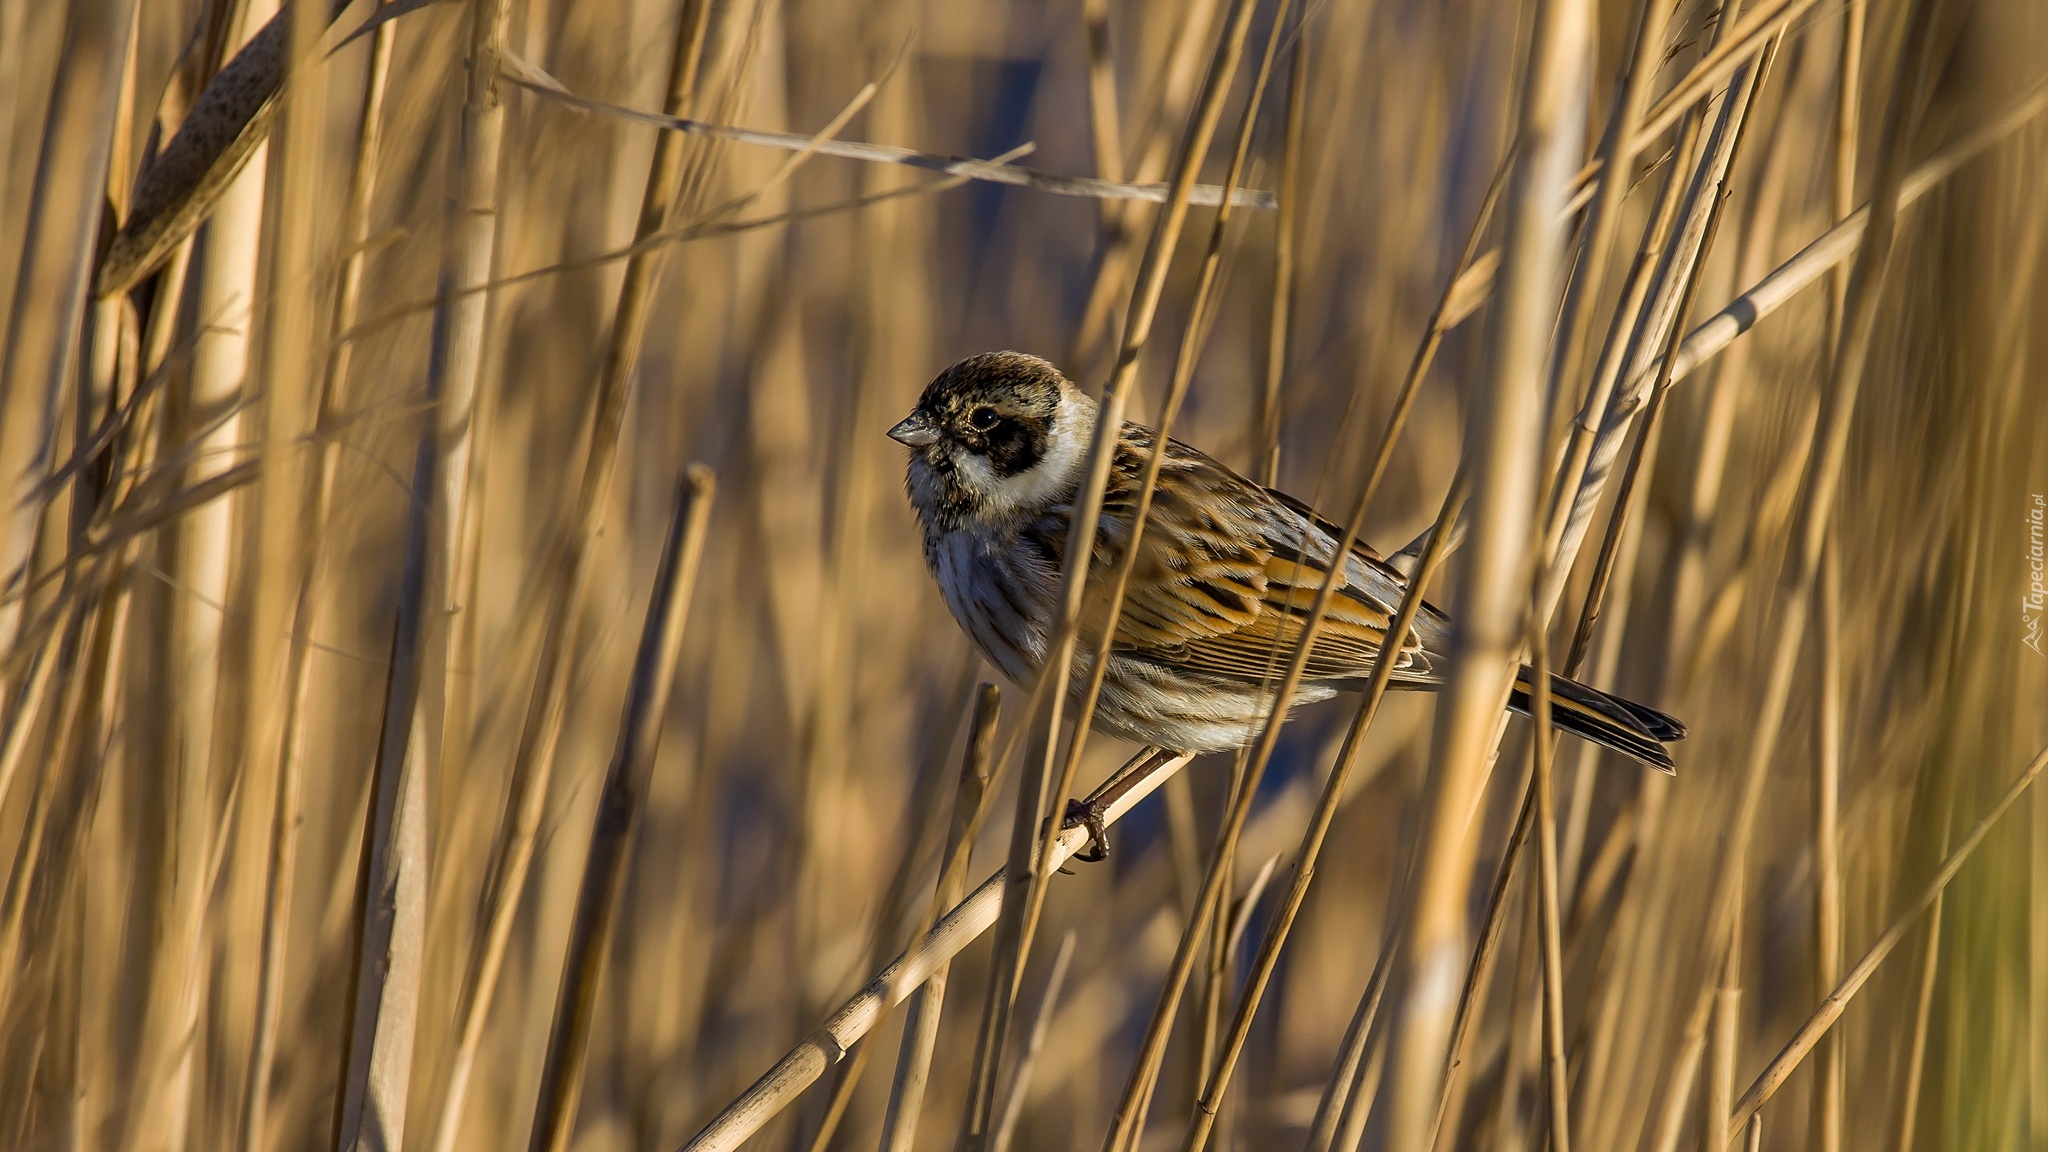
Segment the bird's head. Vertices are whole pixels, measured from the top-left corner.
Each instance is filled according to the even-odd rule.
[[[1068,495],[1074,488],[1093,433],[1096,405],[1045,360],[1017,352],[1003,351],[976,355],[952,365],[930,383],[911,414],[890,429],[888,435],[911,449],[907,482],[913,503],[929,527],[952,528],[974,518],[997,519],[1029,512]]]

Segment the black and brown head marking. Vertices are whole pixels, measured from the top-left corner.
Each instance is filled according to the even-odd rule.
[[[1017,352],[994,352],[967,358],[944,371],[923,391],[914,416],[939,435],[931,446],[946,445],[985,458],[996,475],[1007,477],[1027,472],[1043,459],[1049,443],[1052,424],[1060,402],[1062,379],[1050,363]]]

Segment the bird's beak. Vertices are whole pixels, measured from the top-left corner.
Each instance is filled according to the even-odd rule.
[[[940,432],[922,411],[915,411],[888,431],[887,436],[909,447],[921,447],[930,445],[940,440]]]

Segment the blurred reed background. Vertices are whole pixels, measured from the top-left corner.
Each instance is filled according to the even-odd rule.
[[[666,1149],[684,1144],[800,1040],[792,1072],[690,1147],[873,1148],[1288,1148],[2048,1148],[2048,794],[2014,795],[2048,736],[2038,515],[2048,490],[2045,7],[2027,0],[1472,0],[816,2],[777,0],[328,4],[321,0],[15,0],[0,13],[0,305],[0,572],[0,1146],[22,1149]],[[1199,178],[1127,411],[1156,423],[1179,345],[1192,370],[1174,434],[1343,518],[1388,442],[1362,538],[1389,554],[1430,528],[1465,458],[1473,530],[1429,595],[1470,620],[1452,697],[1390,699],[1331,797],[1329,839],[1296,916],[1287,897],[1355,697],[1306,708],[1282,733],[1235,844],[1218,854],[1233,766],[1200,759],[1116,826],[1112,860],[1050,879],[1006,1031],[984,1031],[992,945],[955,939],[949,991],[916,1007],[934,1046],[920,1110],[903,1008],[812,1031],[1008,852],[1030,686],[1004,686],[998,728],[969,740],[982,666],[926,578],[889,426],[946,363],[998,346],[1044,353],[1093,391],[1110,379],[1148,250],[1175,251],[1157,203],[929,158],[979,157],[1116,183]],[[1496,726],[1488,700],[1533,600],[1551,664],[1685,718],[1675,778]],[[1142,1043],[1184,931],[1193,972],[1165,1046]],[[783,147],[656,128],[619,108],[791,134]],[[1079,767],[1083,793],[1135,751],[1098,735]],[[928,153],[913,165],[825,153],[826,137]],[[1235,932],[1200,934],[1211,861]],[[1254,196],[1213,228],[1222,183]]]

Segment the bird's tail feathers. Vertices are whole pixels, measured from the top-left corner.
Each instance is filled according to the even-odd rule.
[[[1675,765],[1663,744],[1686,738],[1686,726],[1665,712],[1601,691],[1574,680],[1552,674],[1550,690],[1553,726],[1667,773],[1675,772]],[[1519,673],[1509,704],[1512,709],[1527,716],[1530,712],[1533,669],[1524,664]]]

